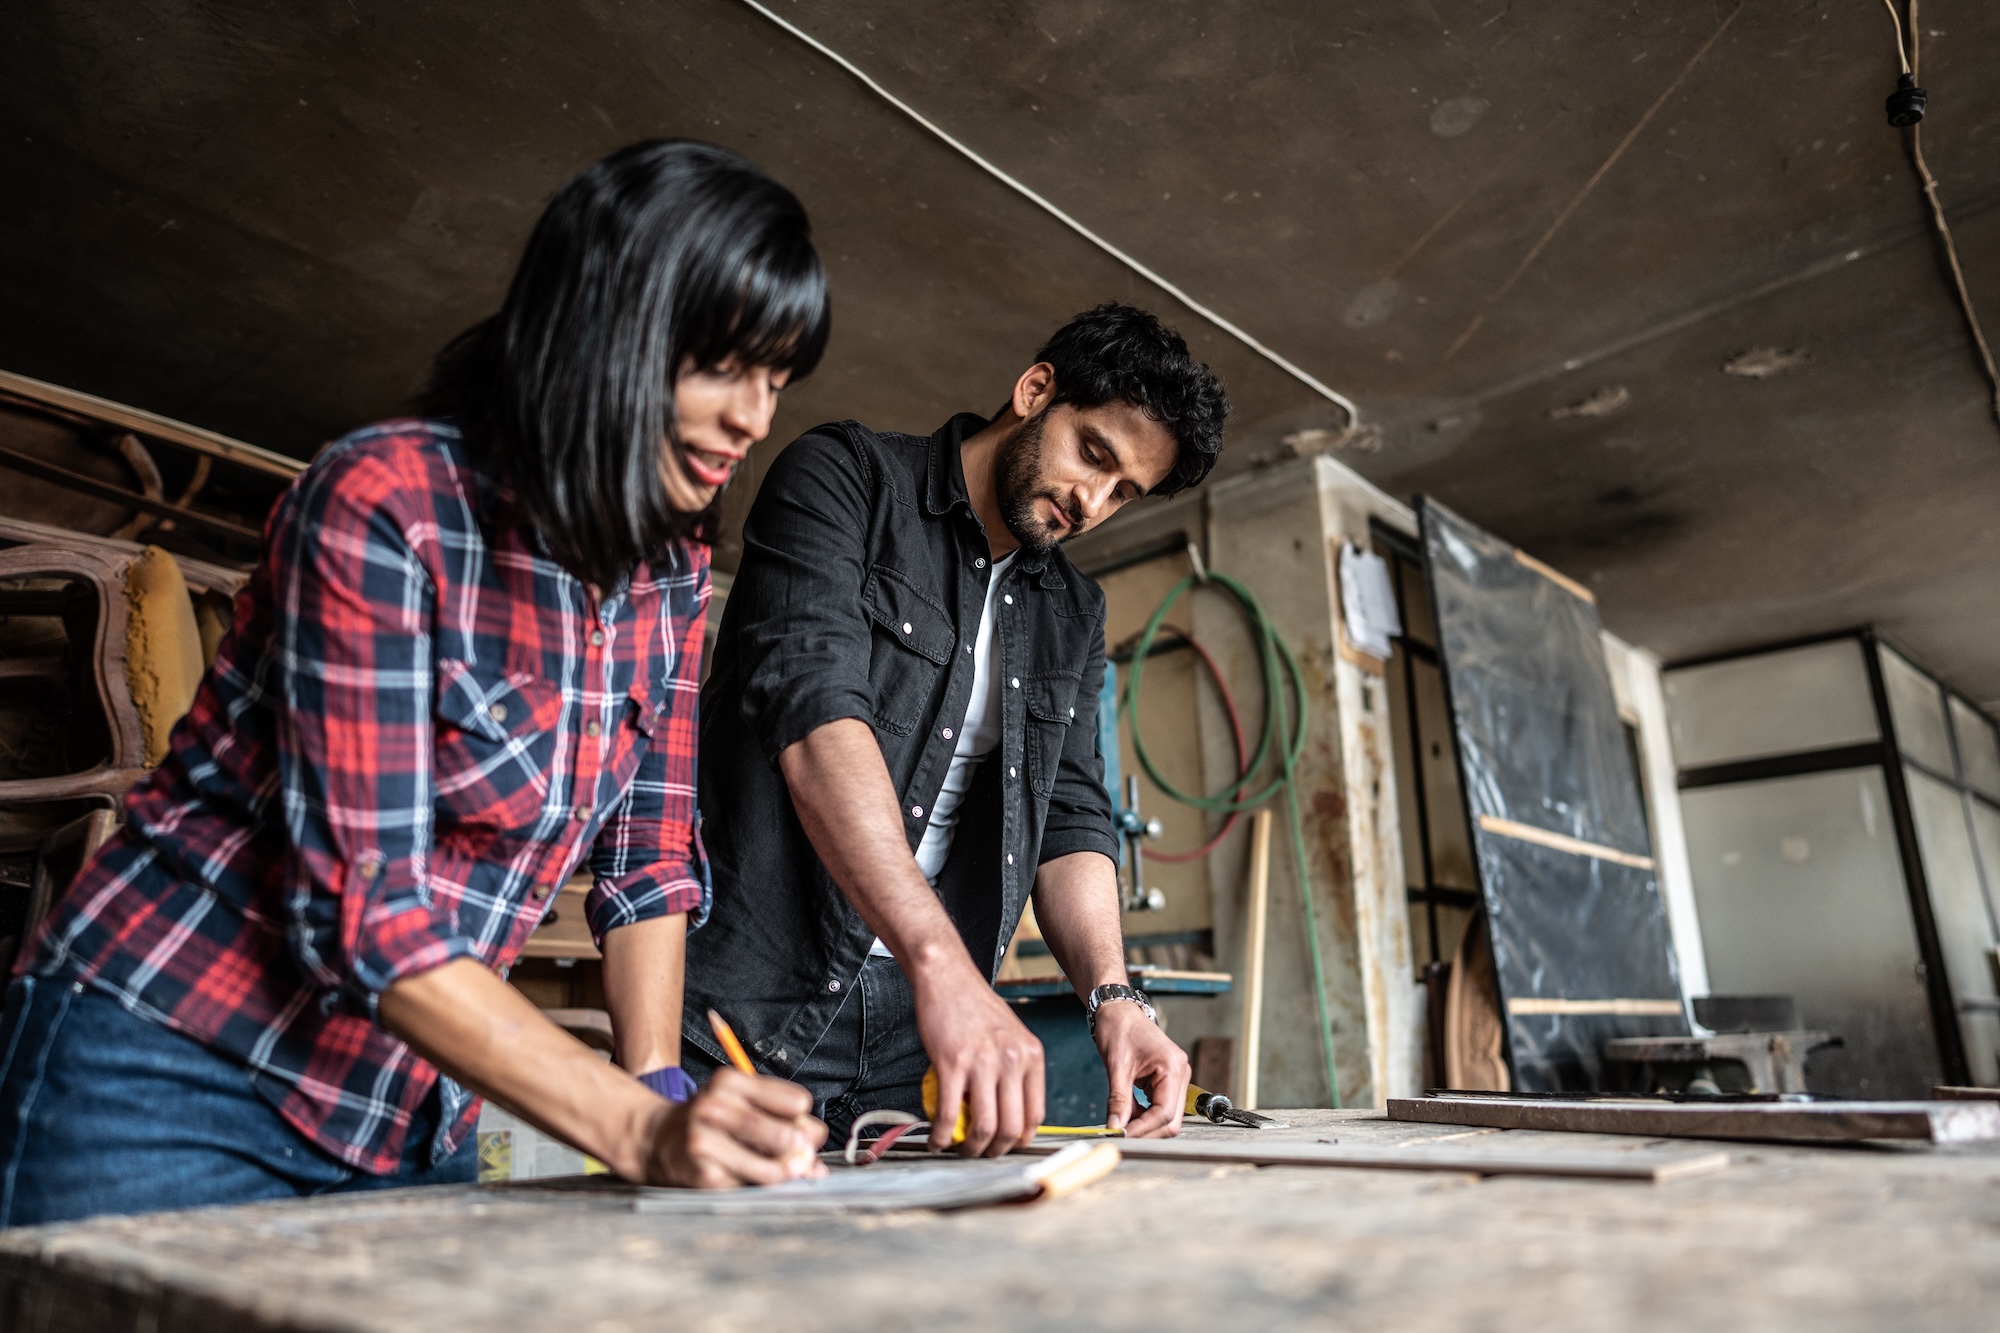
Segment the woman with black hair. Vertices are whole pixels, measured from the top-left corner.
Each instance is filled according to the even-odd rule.
[[[816,365],[829,332],[825,277],[798,200],[745,160],[709,145],[665,140],[632,146],[587,169],[557,194],[533,233],[502,309],[445,350],[421,418],[378,423],[329,446],[273,511],[257,571],[163,766],[128,797],[125,827],[87,867],[22,957],[0,1028],[0,1225],[473,1178],[479,1095],[488,1096],[634,1180],[710,1186],[773,1182],[813,1171],[824,1131],[797,1086],[723,1071],[698,1095],[677,1067],[684,932],[707,913],[707,875],[694,806],[695,714],[716,496],[748,449],[768,432],[780,388]],[[557,1028],[502,979],[563,882],[586,861],[618,1069]]]

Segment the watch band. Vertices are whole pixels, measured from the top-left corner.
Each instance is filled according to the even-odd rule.
[[[1104,1003],[1115,1001],[1127,1001],[1137,1004],[1145,1014],[1149,1021],[1158,1022],[1157,1012],[1149,997],[1142,991],[1132,986],[1120,983],[1107,983],[1094,988],[1085,999],[1090,1030],[1094,1036],[1096,1015]]]

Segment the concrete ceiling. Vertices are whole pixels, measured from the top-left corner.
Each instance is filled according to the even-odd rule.
[[[1873,0],[1615,3],[1600,0],[1185,4],[768,0],[962,139],[1360,404],[1372,432],[1339,456],[1394,493],[1425,490],[1596,587],[1609,626],[1671,658],[1873,621],[1976,700],[2000,701],[2000,439],[1898,135],[1879,110],[1896,72],[1887,16]],[[834,416],[926,432],[955,409],[993,407],[1044,334],[1076,310],[1114,296],[1157,308],[1218,367],[1237,404],[1225,470],[1268,462],[1285,437],[1338,426],[1340,412],[992,180],[738,0],[431,3],[27,0],[10,8],[0,77],[0,365],[298,453],[404,402],[442,341],[492,308],[546,196],[582,163],[641,136],[703,136],[748,153],[796,189],[812,212],[834,278],[836,338],[822,371],[788,396],[772,444]],[[1928,155],[1954,222],[1975,300],[2000,323],[2000,6],[1935,0],[1923,8]]]

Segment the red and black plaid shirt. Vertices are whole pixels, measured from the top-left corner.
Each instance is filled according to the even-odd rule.
[[[586,906],[593,932],[672,912],[706,913],[706,872],[695,816],[696,705],[709,576],[707,548],[689,542],[601,598],[549,558],[446,424],[404,420],[373,426],[332,445],[290,489],[267,523],[264,556],[164,765],[127,799],[128,825],[84,871],[23,958],[22,970],[76,977],[116,996],[130,1009],[246,1061],[259,1088],[297,1129],[344,1162],[379,1175],[399,1168],[412,1118],[441,1076],[375,1021],[376,998],[392,981],[466,955],[501,970],[515,959],[554,893],[586,855],[596,884]],[[478,1101],[444,1079],[433,1161],[460,1143],[477,1116]]]

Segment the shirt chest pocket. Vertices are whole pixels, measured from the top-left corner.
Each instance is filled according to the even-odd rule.
[[[653,688],[641,672],[628,691],[627,703],[615,712],[616,725],[611,728],[606,742],[585,723],[586,744],[604,743],[604,771],[607,776],[608,806],[624,795],[650,748],[668,745],[668,705],[664,697],[656,701],[653,696]]]
[[[1075,704],[1080,675],[1074,672],[1052,672],[1023,680],[1026,721],[1026,754],[1032,791],[1045,798],[1052,793],[1075,714]]]
[[[958,638],[950,617],[895,570],[877,565],[871,572],[863,593],[863,605],[872,624],[869,676],[874,695],[874,724],[883,731],[908,736],[927,715]]]
[[[555,686],[524,673],[504,673],[450,659],[439,659],[437,669],[434,782],[438,808],[457,824],[480,828],[500,837],[532,837],[548,806],[558,754],[561,693]]]

